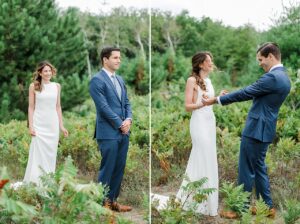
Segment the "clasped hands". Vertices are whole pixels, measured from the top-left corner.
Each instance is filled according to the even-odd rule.
[[[121,127],[120,128],[123,135],[128,134],[129,131],[131,126],[131,120],[129,119],[127,119],[123,121]]]
[[[212,105],[216,103],[217,103],[217,97],[215,97],[209,98],[207,95],[203,94],[202,98],[202,102],[204,106],[207,106]],[[225,95],[229,93],[227,90],[222,90],[219,95],[220,96],[221,96]]]

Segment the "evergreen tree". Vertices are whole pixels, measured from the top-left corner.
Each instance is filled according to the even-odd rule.
[[[56,5],[54,0],[0,0],[0,86],[1,90],[0,95],[0,102],[5,103],[6,111],[1,113],[0,120],[6,121],[10,118],[25,118],[25,114],[27,110],[27,96],[28,88],[32,78],[32,74],[38,62],[47,59],[58,69],[58,75],[67,76],[77,73],[82,76],[86,73],[86,48],[81,30],[76,17],[76,10],[70,10],[60,13]],[[18,117],[14,116],[16,110]]]
[[[299,49],[300,41],[299,35],[300,33],[300,2],[296,2],[288,7],[284,7],[284,10],[279,19],[274,21],[274,25],[269,31],[264,34],[264,39],[267,41],[273,41],[278,43],[280,47],[282,55],[282,59],[285,65],[294,69],[299,69],[300,65],[300,47]]]

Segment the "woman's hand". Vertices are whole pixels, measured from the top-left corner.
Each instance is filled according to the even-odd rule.
[[[35,130],[31,127],[29,129],[29,134],[32,136],[36,136],[36,134]]]
[[[200,100],[200,102],[195,104],[197,105],[196,108],[197,109],[199,109],[204,106],[202,102]]]
[[[69,134],[67,129],[64,127],[62,127],[60,128],[64,135],[64,137],[68,137]]]
[[[209,98],[207,94],[205,93],[203,93],[202,96],[203,99],[208,99]]]

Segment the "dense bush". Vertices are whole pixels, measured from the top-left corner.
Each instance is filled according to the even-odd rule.
[[[184,172],[191,148],[191,141],[189,131],[189,125],[190,113],[184,112],[184,80],[177,80],[164,85],[157,91],[152,92],[152,147],[151,151],[152,159],[152,185],[164,184],[174,181],[174,178],[181,178],[180,174]],[[299,79],[292,70],[290,73],[293,89],[281,109],[279,115],[275,141],[270,146],[267,155],[266,162],[269,168],[268,170],[270,177],[273,197],[276,205],[286,198],[296,198],[299,200],[300,195],[299,190],[299,152],[300,148],[299,129],[300,113],[299,109],[294,106],[295,98],[299,97],[294,92]],[[214,109],[217,125],[217,148],[219,168],[219,175],[221,182],[225,181],[235,182],[237,177],[237,172],[239,148],[241,133],[244,127],[248,110],[250,109],[251,101],[236,103],[226,106],[221,106],[215,105]],[[211,74],[212,81],[215,87],[216,95],[221,90],[224,76],[227,74],[222,73]],[[228,90],[234,90],[232,87]]]
[[[283,214],[284,220],[286,224],[296,224],[299,220],[300,222],[300,202],[294,199],[290,199],[292,200],[286,200],[283,207],[282,205],[281,208],[283,210]]]
[[[207,188],[204,186],[208,183],[208,178],[204,177],[199,180],[195,181],[190,181],[187,176],[186,180],[187,184],[182,189],[185,195],[187,196],[184,201],[178,200],[173,194],[169,199],[166,204],[164,208],[157,210],[157,206],[159,202],[154,199],[151,206],[152,208],[152,218],[151,223],[155,224],[172,223],[182,224],[189,223],[198,223],[197,220],[201,219],[201,215],[197,213],[198,205],[203,202],[207,200],[208,196],[216,190],[215,188]],[[187,206],[186,202],[190,202]]]
[[[10,182],[4,188],[0,200],[0,223],[60,223],[64,224],[73,223],[99,223],[109,223],[115,219],[114,214],[110,211],[101,206],[101,204],[104,198],[105,190],[101,184],[96,183],[80,184],[78,179],[76,179],[77,168],[72,164],[72,160],[69,156],[62,166],[58,168],[54,174],[47,174],[42,176],[40,185],[30,184],[25,184],[17,186],[10,185]],[[0,179],[6,174],[2,172]]]
[[[62,163],[67,156],[72,156],[75,166],[79,168],[79,177],[84,180],[95,180],[99,169],[101,158],[96,142],[93,138],[95,123],[95,108],[92,100],[87,100],[83,105],[73,108],[72,112],[64,113],[64,123],[70,134],[68,138],[61,138],[59,143],[58,152],[58,165]],[[134,204],[138,206],[142,206],[144,195],[148,192],[149,174],[148,164],[149,130],[148,96],[131,96],[131,92],[129,89],[133,113],[133,123],[131,131],[130,143],[126,168],[122,188],[122,197],[127,203]],[[13,180],[20,180],[23,178],[27,162],[30,142],[30,138],[25,121],[19,121],[13,120],[7,124],[0,124],[0,136],[1,134],[0,145],[1,155],[0,166],[6,165],[11,172]]]

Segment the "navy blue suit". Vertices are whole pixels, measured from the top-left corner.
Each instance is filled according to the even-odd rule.
[[[121,87],[121,100],[118,96],[115,86],[104,70],[100,70],[91,80],[89,86],[90,94],[95,104],[97,113],[96,120],[95,134],[94,136],[97,140],[100,152],[102,157],[99,174],[98,181],[109,188],[108,198],[112,201],[115,201],[119,194],[125,167],[129,143],[129,133],[126,135],[122,134],[120,128],[124,120],[128,118],[132,118],[132,113],[130,104],[127,96],[127,92],[124,81],[120,76],[116,75],[116,78]]]
[[[245,191],[252,192],[253,183],[255,182],[257,197],[261,196],[267,205],[271,208],[273,207],[273,203],[271,197],[269,180],[267,173],[267,168],[265,164],[265,158],[268,147],[274,138],[276,133],[276,124],[280,107],[286,98],[290,91],[291,85],[288,76],[284,67],[276,67],[262,76],[254,83],[240,90],[230,93],[219,98],[222,105],[226,105],[235,102],[253,100],[253,103],[248,115],[245,127],[242,133],[239,161],[239,167],[238,184],[244,184]]]

